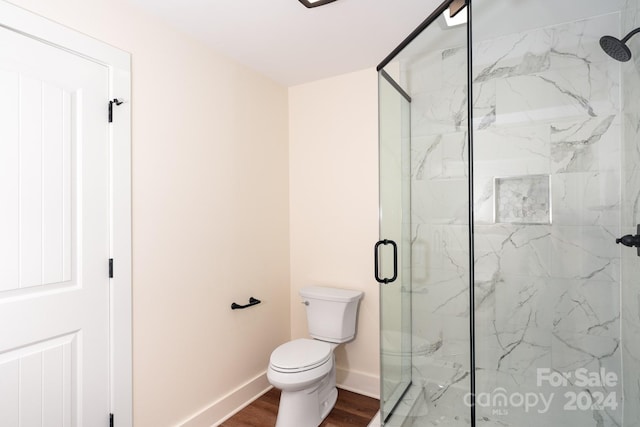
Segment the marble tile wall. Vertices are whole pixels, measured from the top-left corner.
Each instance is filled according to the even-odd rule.
[[[449,51],[432,53],[420,58],[414,69],[424,72],[409,72],[409,87],[413,96],[412,109],[412,193],[413,329],[414,333],[413,374],[414,383],[424,389],[421,395],[426,411],[417,411],[424,417],[436,420],[450,413],[459,414],[463,419],[465,411],[459,391],[467,389],[469,384],[468,305],[469,260],[468,255],[468,220],[466,163],[467,141],[467,110],[465,60],[466,49],[454,49]],[[462,59],[462,67],[453,67],[445,72],[442,64],[443,58]]]
[[[621,28],[640,26],[638,14],[610,14],[485,41],[475,44],[473,69],[476,362],[477,393],[529,393],[555,397],[542,414],[537,408],[477,406],[480,426],[536,426],[540,424],[597,427],[624,426],[640,426],[640,405],[623,405],[623,388],[626,398],[640,402],[640,286],[634,286],[640,274],[640,262],[625,262],[635,251],[622,251],[614,240],[640,222],[640,47],[640,38],[635,63],[624,67],[604,54],[597,43],[603,34],[621,34]],[[416,336],[413,359],[414,383],[423,385],[425,404],[441,422],[453,413],[459,418],[441,425],[468,425],[463,396],[469,385],[469,281],[467,163],[466,49],[460,48],[428,53],[405,71],[412,96],[412,184],[413,330]],[[584,384],[578,380],[576,372],[616,374],[615,382]],[[586,399],[610,398],[601,408],[571,407],[571,395]],[[564,385],[554,385],[539,376],[548,371],[573,375]],[[496,196],[501,183],[511,196],[512,214]],[[621,375],[623,357],[625,370],[635,370],[633,375]],[[637,0],[630,1],[629,9],[637,10]],[[543,205],[545,191],[548,205]]]
[[[458,423],[470,426],[469,410],[462,399],[469,388],[470,373],[469,324],[469,252],[467,152],[467,126],[466,49],[451,49],[423,55],[407,73],[412,98],[411,117],[412,147],[411,151],[412,249],[413,384],[422,390],[410,425],[429,425],[435,423]]]
[[[622,118],[623,151],[622,208],[622,225],[621,234],[636,234],[636,225],[640,223],[640,102],[640,39],[633,37],[628,44],[632,52],[632,60],[621,65],[622,71],[622,82],[624,89],[622,98],[624,114]],[[640,425],[640,389],[640,288],[639,284],[640,270],[640,260],[633,249],[622,250],[622,299],[622,352],[625,377],[624,388],[625,401],[631,403],[624,405],[624,427]],[[622,15],[622,35],[640,26],[640,0],[628,0]]]

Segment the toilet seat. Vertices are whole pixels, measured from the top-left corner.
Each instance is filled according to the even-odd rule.
[[[330,361],[333,354],[331,344],[321,341],[303,338],[294,340],[281,345],[272,352],[270,359],[270,367],[275,371],[283,373],[297,373],[312,370]]]

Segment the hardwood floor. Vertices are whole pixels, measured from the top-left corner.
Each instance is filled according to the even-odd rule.
[[[338,399],[334,408],[321,425],[321,427],[366,427],[379,409],[379,401],[375,399],[344,390],[338,389]],[[277,410],[279,405],[280,391],[274,388],[269,391],[238,413],[221,424],[221,427],[271,427],[275,426]]]

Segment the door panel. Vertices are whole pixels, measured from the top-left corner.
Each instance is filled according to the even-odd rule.
[[[390,82],[391,77],[381,74],[379,78],[379,111],[380,239],[376,255],[381,260],[377,273],[380,277],[389,278],[397,276],[395,280],[380,284],[381,320],[380,342],[381,352],[381,406],[383,419],[387,420],[411,383],[411,292],[410,187],[410,103]]]
[[[20,157],[19,134],[19,110],[16,106],[16,101],[19,97],[19,75],[15,73],[8,73],[0,68],[0,115],[2,119],[0,127],[0,168],[2,175],[0,182],[0,196],[3,206],[0,210],[0,260],[0,291],[8,290],[19,286],[20,253],[18,243],[20,239],[19,225],[20,221],[19,198],[20,189],[19,180],[19,161]]]
[[[108,426],[109,400],[109,147],[107,109],[109,75],[106,67],[55,47],[5,29],[0,29],[0,179],[0,297],[0,398],[0,418],[3,426]]]
[[[3,101],[3,110],[19,108],[19,119],[13,126],[17,129],[9,131],[20,136],[6,139],[7,143],[17,146],[11,150],[18,156],[19,161],[15,163],[15,157],[8,156],[2,160],[4,174],[12,183],[13,188],[7,188],[18,200],[9,219],[1,224],[3,228],[16,230],[11,240],[5,241],[5,252],[17,254],[19,263],[12,267],[18,270],[19,279],[3,283],[6,291],[13,285],[16,289],[68,281],[70,272],[70,159],[70,135],[71,125],[69,93],[44,81],[12,73],[5,72],[0,76],[18,87],[18,91]],[[20,252],[11,251],[18,246]]]

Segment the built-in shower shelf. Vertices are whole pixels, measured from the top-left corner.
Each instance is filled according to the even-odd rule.
[[[549,175],[525,175],[521,176],[495,178],[494,183],[495,206],[494,211],[494,219],[496,223],[535,224],[551,224],[550,182]]]

